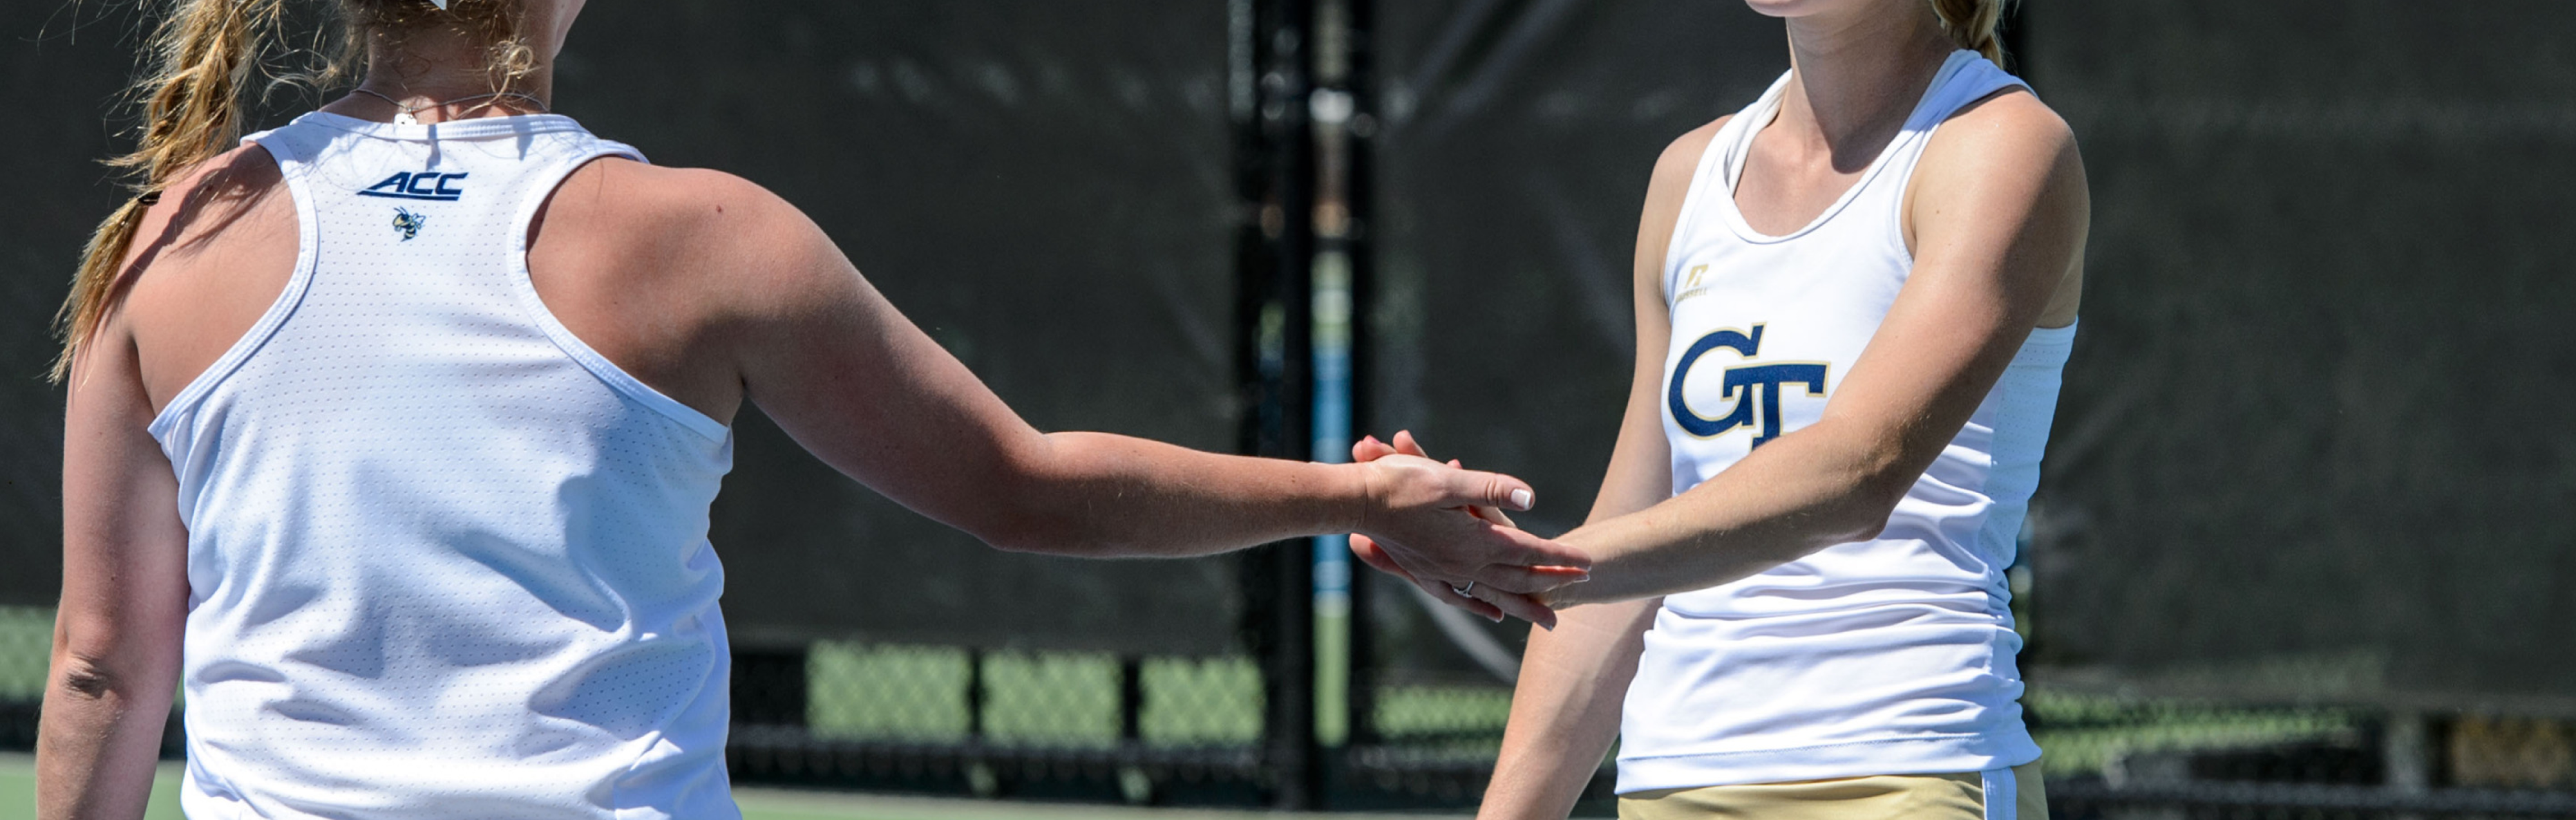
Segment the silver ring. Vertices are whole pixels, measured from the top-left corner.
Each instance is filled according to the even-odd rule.
[[[1472,581],[1463,586],[1453,585],[1450,587],[1454,593],[1462,597],[1468,597],[1472,598],[1472,591],[1477,583]]]

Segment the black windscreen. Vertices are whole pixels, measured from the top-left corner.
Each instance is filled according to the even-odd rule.
[[[2035,520],[2037,655],[2051,667],[2086,667],[2135,684],[2310,696],[2397,697],[2468,693],[2566,696],[2576,662],[2576,426],[2567,419],[2576,402],[2576,233],[2566,229],[2576,164],[2575,6],[2538,0],[2446,6],[2302,1],[2254,3],[2035,3],[2025,10],[2030,78],[2079,133],[2091,178],[2094,218],[2081,337],[2068,375]]]
[[[885,295],[1040,429],[1120,431],[1225,452],[1235,440],[1231,153],[1227,114],[1227,12],[1224,4],[1173,0],[808,2],[599,3],[589,8],[562,58],[561,109],[664,164],[721,168],[769,187],[813,216]],[[816,461],[755,412],[739,421],[736,468],[716,506],[714,539],[729,571],[725,612],[745,643],[839,634],[885,641],[1194,652],[1217,652],[1233,643],[1237,592],[1235,565],[1227,560],[1094,562],[1005,554],[890,502]]]
[[[750,178],[806,210],[883,293],[1042,430],[1110,430],[1227,452],[1236,440],[1232,147],[1228,119],[1226,4],[1172,0],[821,2],[664,1],[591,4],[559,61],[557,109],[667,165],[714,167]],[[1234,643],[1239,580],[1231,560],[1089,562],[1004,554],[895,505],[813,460],[754,410],[739,419],[735,469],[715,510],[714,540],[728,568],[727,615],[738,638],[750,643],[842,636],[888,641],[1193,652],[1220,652]],[[59,581],[60,396],[38,378],[53,349],[46,328],[89,229],[120,197],[96,161],[110,152],[112,96],[129,75],[140,34],[131,9],[35,2],[0,8],[0,31],[15,44],[0,69],[14,125],[0,132],[15,193],[0,202],[0,263],[9,266],[0,300],[15,318],[0,325],[0,409],[19,424],[0,444],[0,552],[0,603],[51,604]],[[252,118],[257,126],[281,123],[312,100],[288,95]]]
[[[1520,476],[1536,486],[1541,505],[1518,520],[1534,531],[1553,535],[1582,523],[1608,462],[1632,374],[1635,329],[1631,285],[1637,225],[1651,169],[1665,145],[1685,132],[1749,103],[1788,66],[1780,25],[1735,2],[1668,0],[1612,3],[1457,1],[1378,4],[1379,161],[1378,278],[1370,309],[1372,433],[1412,428],[1438,456]],[[1382,662],[1395,670],[1462,671],[1470,667],[1422,616],[1408,586],[1374,583]],[[1497,626],[1493,633],[1515,647],[1526,626]]]
[[[2034,4],[2007,35],[2028,49],[2014,65],[2078,131],[2090,174],[2095,213],[2083,323],[2032,520],[2034,678],[2257,698],[2564,694],[2576,625],[2576,427],[2562,418],[2576,402],[2576,281],[2564,188],[2576,175],[2576,69],[2561,36],[2576,11],[2535,0],[2428,13],[2394,3]],[[1781,27],[1732,3],[1491,2],[1385,4],[1380,13],[1383,112],[1372,428],[1421,430],[1437,452],[1532,479],[1544,503],[1523,521],[1545,533],[1579,524],[1607,460],[1630,370],[1629,275],[1637,209],[1653,159],[1671,137],[1747,103],[1786,66]],[[1461,669],[1401,588],[1379,584],[1384,664]]]
[[[0,197],[0,312],[0,417],[9,420],[6,436],[0,436],[0,604],[52,606],[60,592],[62,392],[43,379],[57,348],[50,323],[66,292],[89,233],[127,196],[100,161],[133,143],[116,139],[107,118],[130,73],[139,39],[127,8],[104,13],[99,4],[0,3],[0,38],[8,58],[0,61],[0,91],[11,125],[0,129],[0,173],[10,182]]]

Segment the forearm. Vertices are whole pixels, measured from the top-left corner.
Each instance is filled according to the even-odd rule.
[[[1874,537],[1920,467],[1886,448],[1821,424],[1776,439],[1697,487],[1642,510],[1589,524],[1558,539],[1596,557],[1590,581],[1550,592],[1546,602],[1557,607],[1641,599],[1701,589],[1747,577],[1832,545]]]
[[[1132,437],[1076,432],[1047,434],[1046,450],[1022,480],[1021,515],[996,545],[1011,550],[1102,557],[1171,557],[1210,554],[1289,538],[1360,530],[1366,487],[1357,467],[1214,454]]]
[[[1554,631],[1532,630],[1524,656],[1500,756],[1478,815],[1485,820],[1555,820],[1567,816],[1618,735],[1622,703],[1642,651],[1642,635],[1660,604],[1647,600],[1566,611]]]
[[[70,820],[74,818],[141,818],[145,810],[176,681],[167,674],[146,674],[127,678],[57,652],[45,695],[37,747],[37,816],[43,820]]]

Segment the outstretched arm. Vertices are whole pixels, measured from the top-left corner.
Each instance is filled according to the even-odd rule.
[[[1042,433],[1027,425],[968,370],[887,302],[812,223],[784,203],[763,194],[741,219],[741,268],[730,291],[743,296],[723,337],[735,351],[746,394],[798,442],[834,467],[907,506],[1003,549],[1088,556],[1180,556],[1219,552],[1291,537],[1340,532],[1364,532],[1404,552],[1440,579],[1526,592],[1550,589],[1580,575],[1588,561],[1577,551],[1457,512],[1475,503],[1523,510],[1535,499],[1529,486],[1513,478],[1414,459],[1390,459],[1367,465],[1326,465],[1212,454],[1131,437],[1094,433]]]
[[[1908,208],[1915,261],[1910,277],[1859,359],[1814,424],[1773,439],[1709,481],[1653,507],[1588,525],[1560,539],[1592,553],[1597,563],[1592,580],[1540,596],[1554,606],[1642,599],[1725,584],[1835,544],[1875,538],[1900,500],[1971,417],[2035,326],[2071,323],[2089,209],[2083,172],[2071,131],[2028,94],[2006,93],[1966,110],[1938,132],[1915,176],[1915,194]]]

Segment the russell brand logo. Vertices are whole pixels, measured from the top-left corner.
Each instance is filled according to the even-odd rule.
[[[1755,324],[1749,334],[1730,329],[1714,331],[1695,341],[1677,361],[1668,389],[1668,408],[1677,425],[1696,438],[1714,438],[1741,427],[1759,427],[1750,446],[1757,447],[1781,435],[1780,391],[1790,384],[1804,385],[1807,396],[1824,396],[1827,365],[1820,363],[1788,363],[1753,365],[1725,369],[1721,386],[1722,395],[1733,402],[1733,409],[1722,418],[1711,419],[1700,415],[1685,401],[1684,384],[1692,368],[1703,356],[1722,347],[1748,359],[1758,354],[1765,326]]]
[[[467,173],[445,173],[425,171],[397,173],[379,183],[357,192],[361,196],[434,201],[458,201],[464,192],[452,184],[467,178]]]

